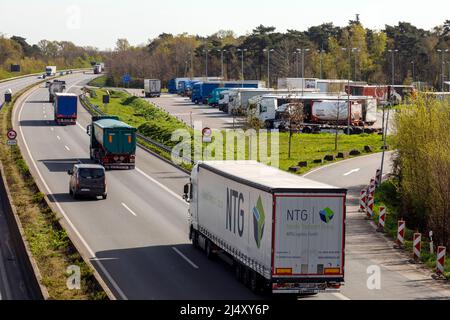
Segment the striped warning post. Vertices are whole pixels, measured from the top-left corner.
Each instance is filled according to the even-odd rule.
[[[380,207],[379,210],[380,210],[378,226],[378,229],[377,229],[379,232],[383,232],[385,228],[386,216],[386,208],[384,207]]]
[[[403,247],[405,240],[406,222],[402,220],[398,221],[398,227],[397,240],[397,244],[399,247]]]
[[[375,196],[376,186],[376,181],[375,179],[371,179],[371,181],[369,187],[369,194],[373,197]]]
[[[367,194],[367,190],[363,189],[360,194],[360,207],[359,212],[365,212],[366,210],[366,205],[367,199],[366,201]]]
[[[439,248],[438,246],[437,263],[437,269],[436,271],[438,275],[442,275],[444,274],[445,262],[446,251],[446,247],[440,246]]]
[[[419,261],[421,257],[421,240],[422,236],[420,233],[416,233],[414,234],[413,247],[413,253],[414,259],[415,261]]]
[[[374,197],[371,195],[369,195],[368,198],[367,213],[367,217],[368,219],[372,219],[374,214]]]

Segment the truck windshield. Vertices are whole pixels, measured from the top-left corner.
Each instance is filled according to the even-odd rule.
[[[81,178],[88,179],[96,179],[103,178],[105,174],[104,171],[105,170],[99,169],[87,168],[83,168],[79,170],[79,174]]]

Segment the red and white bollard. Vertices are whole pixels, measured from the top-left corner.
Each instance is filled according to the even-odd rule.
[[[370,195],[368,197],[367,214],[367,219],[372,219],[374,215],[374,197]]]
[[[375,196],[376,186],[376,181],[375,179],[371,179],[371,181],[369,187],[369,196],[370,194],[373,198]]]
[[[361,191],[360,196],[360,207],[359,212],[365,212],[366,210],[366,206],[367,198],[366,200],[367,194],[367,189],[366,191],[365,189]]]
[[[436,273],[439,275],[443,275],[444,273],[445,263],[446,251],[446,247],[440,246],[439,248],[438,246],[437,261],[437,266]]]
[[[379,217],[378,227],[377,231],[379,232],[383,232],[385,228],[386,216],[386,209],[385,207],[381,207],[379,208],[380,212]]]
[[[413,247],[413,257],[415,262],[420,261],[421,255],[421,240],[422,236],[420,233],[416,233],[414,234]]]
[[[397,247],[402,248],[403,248],[405,240],[406,222],[402,220],[400,220],[399,222],[398,220],[398,225],[397,242],[396,240]]]

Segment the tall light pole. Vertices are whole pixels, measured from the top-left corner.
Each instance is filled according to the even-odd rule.
[[[273,49],[263,49],[263,52],[267,52],[268,54],[268,59],[267,70],[268,84],[268,88],[272,87],[271,86],[270,75],[270,53],[276,51]]]
[[[296,55],[296,77],[299,78],[299,55],[301,51],[301,49],[296,49],[296,52],[295,50],[294,55]]]
[[[305,76],[305,52],[307,52],[311,50],[306,48],[302,49],[301,48],[302,58],[302,78],[306,77]]]
[[[445,68],[444,59],[445,53],[446,53],[450,50],[448,49],[437,49],[437,52],[441,53],[441,65],[442,69],[441,76],[441,91],[444,91],[444,80]]]
[[[205,54],[205,60],[206,76],[206,80],[208,77],[208,55],[209,51],[208,49],[204,49],[203,51]]]
[[[323,53],[325,53],[325,50],[321,49],[322,50],[318,50],[319,55],[320,59],[320,67],[319,78],[322,79],[322,69],[323,57]]]
[[[248,49],[242,49],[240,48],[236,50],[239,52],[241,52],[241,69],[242,83],[242,87],[244,87],[244,52],[248,51],[246,50]]]
[[[224,79],[224,52],[227,52],[227,50],[220,49],[216,49],[218,50],[216,51],[221,53],[221,75],[223,81]]]
[[[348,52],[349,65],[348,72],[348,77],[347,96],[347,104],[348,102],[347,108],[348,112],[347,117],[347,134],[350,135],[351,117],[350,97],[350,81],[352,65],[351,64],[351,53],[356,51],[359,49],[357,48],[341,48],[342,50]]]
[[[395,53],[399,52],[398,51],[397,49],[390,49],[387,51],[391,53],[392,67],[392,85],[395,85]]]

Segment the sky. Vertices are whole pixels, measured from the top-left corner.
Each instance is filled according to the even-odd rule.
[[[430,30],[450,18],[450,0],[342,0],[338,1],[328,0],[313,1],[295,0],[228,0],[224,1],[210,0],[71,0],[0,0],[0,32],[8,36],[17,35],[25,37],[29,43],[35,44],[42,39],[62,41],[66,40],[82,46],[92,46],[102,49],[114,49],[117,38],[127,38],[132,45],[141,45],[163,33],[179,34],[185,32],[190,34],[209,35],[221,30],[232,30],[238,35],[249,33],[258,25],[275,26],[280,33],[290,29],[305,31],[308,27],[332,21],[336,26],[344,26],[358,14],[364,26],[373,29],[383,29],[386,24],[395,25],[400,21],[410,22],[418,27]]]

